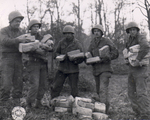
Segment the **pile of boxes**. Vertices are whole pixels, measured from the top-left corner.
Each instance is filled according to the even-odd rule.
[[[29,39],[32,41],[28,43],[20,43],[19,46],[19,51],[22,53],[28,52],[32,51],[32,48],[37,49],[40,47],[40,43],[38,39],[37,41],[35,38],[35,36],[31,36],[30,34],[26,34],[19,36],[18,39]],[[54,44],[52,40],[48,40],[52,38],[53,37],[49,34],[46,35],[44,35],[43,40],[42,38],[41,43],[44,43],[49,46],[49,49],[52,49],[53,44]]]
[[[71,96],[64,98],[57,97],[59,98],[54,98],[51,102],[52,106],[54,106],[54,111],[57,112],[62,112],[60,113],[67,112],[72,112],[73,114],[78,116],[80,120],[85,119],[85,118],[90,120],[94,119],[95,120],[108,119],[108,115],[105,114],[105,111],[106,107],[104,103],[96,102],[94,102],[93,104],[92,99],[87,98],[83,98],[79,97],[74,98]]]

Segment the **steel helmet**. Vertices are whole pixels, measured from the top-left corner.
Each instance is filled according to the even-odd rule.
[[[137,28],[138,32],[140,30],[137,23],[133,22],[132,22],[128,23],[128,24],[126,28],[126,32],[129,33],[129,29],[132,28]]]
[[[28,27],[29,30],[31,30],[31,27],[36,24],[38,24],[40,29],[41,25],[41,24],[38,20],[34,19],[30,21]]]
[[[63,29],[63,33],[73,33],[74,34],[75,33],[74,28],[70,25],[66,25]]]
[[[104,31],[104,30],[102,25],[98,25],[100,24],[96,25],[92,28],[91,32],[92,30],[92,33],[94,33],[93,31],[94,29],[98,29],[102,32],[102,36]]]
[[[16,11],[12,11],[9,15],[8,18],[9,22],[10,22],[16,18],[21,18],[22,21],[24,17],[25,16],[22,16],[20,12]]]

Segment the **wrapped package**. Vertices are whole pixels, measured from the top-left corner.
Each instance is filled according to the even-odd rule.
[[[46,43],[48,41],[46,40],[52,39],[52,36],[49,34],[45,34],[47,35],[44,35],[42,40],[41,41],[42,43]]]
[[[70,61],[73,61],[76,57],[77,59],[84,58],[84,53],[82,52],[79,51],[81,50],[72,50],[74,51],[67,52],[67,54],[69,58]]]
[[[128,58],[128,51],[126,47],[123,51],[123,55],[125,59]]]
[[[92,116],[94,120],[107,120],[108,119],[108,115],[104,114],[105,113],[93,112]]]
[[[137,66],[135,64],[135,61],[138,55],[138,53],[140,49],[140,45],[136,44],[138,45],[131,46],[129,49],[128,56],[129,63],[133,66]],[[149,65],[149,61],[150,53],[148,53],[140,62],[140,66],[147,65]]]
[[[103,47],[99,49],[99,54],[100,58],[107,58],[105,57],[109,58],[110,56],[110,50],[108,45],[107,45],[103,46]]]
[[[77,104],[81,107],[89,108],[93,110],[94,110],[94,104],[89,102],[85,102],[81,100],[78,100]]]
[[[78,59],[83,58],[84,58],[84,53],[82,52],[80,53],[74,54],[69,56],[69,60],[72,61],[76,58]]]
[[[60,55],[56,57],[56,60],[60,61],[64,61],[65,57],[65,55]]]
[[[59,107],[55,107],[55,112],[61,113],[68,112],[68,109],[67,108]]]
[[[33,47],[35,49],[39,48],[39,41],[37,40],[33,41],[35,42],[25,43],[20,43],[19,46],[19,52],[28,52],[32,51]]]
[[[95,101],[94,110],[96,112],[98,112],[105,113],[106,109],[106,105],[104,103],[96,102]]]
[[[131,46],[129,49],[129,51],[133,53],[138,52],[139,52],[140,48],[140,45],[138,43],[137,45]]]
[[[33,42],[35,41],[35,36],[31,36],[30,34],[24,34],[19,36],[16,38],[21,39],[30,39],[32,43]]]
[[[128,54],[129,58],[128,56],[129,63],[133,66],[135,66],[135,61],[138,55],[138,53],[133,53],[129,52]],[[142,66],[145,65],[149,65],[149,54],[147,54],[140,62],[141,67]]]
[[[97,56],[95,57],[93,57],[86,59],[86,64],[91,64],[95,63],[100,62],[100,58]]]

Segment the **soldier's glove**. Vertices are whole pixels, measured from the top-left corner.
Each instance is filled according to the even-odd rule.
[[[18,43],[28,43],[33,41],[30,39],[24,39],[16,38],[18,41]]]

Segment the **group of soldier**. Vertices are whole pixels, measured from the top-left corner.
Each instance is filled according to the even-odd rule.
[[[38,56],[45,54],[46,55],[48,51],[53,51],[54,55],[54,59],[60,55],[65,55],[65,58],[59,62],[58,68],[56,72],[54,80],[51,86],[51,99],[59,96],[66,78],[68,77],[70,88],[71,86],[71,95],[74,97],[78,96],[79,69],[79,64],[86,61],[86,56],[78,59],[73,59],[71,62],[67,54],[67,53],[74,50],[78,50],[83,51],[83,48],[79,40],[75,39],[75,31],[72,25],[66,25],[63,30],[64,39],[60,40],[55,50],[44,43],[41,42],[44,37],[38,32],[42,24],[36,20],[31,20],[28,26],[28,30],[30,35],[35,37],[36,40],[39,40],[40,44],[39,48],[33,49],[29,52],[23,54],[27,54],[29,58],[27,62],[27,68],[29,73],[29,77],[30,87],[26,99],[27,103],[26,105],[26,109],[31,109],[32,107],[38,108],[42,108],[41,100],[46,90],[47,78],[48,73],[47,66],[47,61]],[[20,43],[28,43],[32,40],[19,37],[20,35],[24,34],[20,28],[20,23],[24,18],[19,11],[14,11],[9,14],[8,18],[9,22],[9,26],[1,29],[0,34],[1,61],[0,99],[0,106],[6,106],[10,100],[17,104],[20,104],[20,98],[22,98],[23,84],[23,64],[22,59],[23,53],[19,52],[18,48]],[[142,119],[150,119],[150,108],[149,99],[147,93],[147,82],[148,74],[147,70],[148,66],[145,65],[141,66],[140,62],[145,56],[149,51],[149,45],[145,35],[140,34],[140,29],[135,22],[130,22],[127,26],[126,30],[128,37],[126,41],[126,47],[128,51],[131,46],[139,44],[140,46],[140,50],[137,57],[135,61],[135,66],[130,65],[129,60],[125,59],[126,64],[129,66],[128,87],[128,95],[130,99],[132,108],[136,114],[137,118]],[[109,112],[110,101],[108,95],[108,88],[110,79],[113,72],[111,65],[111,60],[118,59],[119,53],[116,47],[112,41],[104,37],[103,38],[104,32],[102,25],[95,25],[91,30],[93,37],[90,44],[88,51],[93,57],[99,56],[99,49],[106,45],[109,46],[109,56],[105,57],[100,57],[100,61],[91,64],[93,68],[93,75],[95,80],[96,86],[96,91],[99,101],[106,104],[106,114],[110,113]],[[36,99],[36,104],[33,106],[33,105]]]

